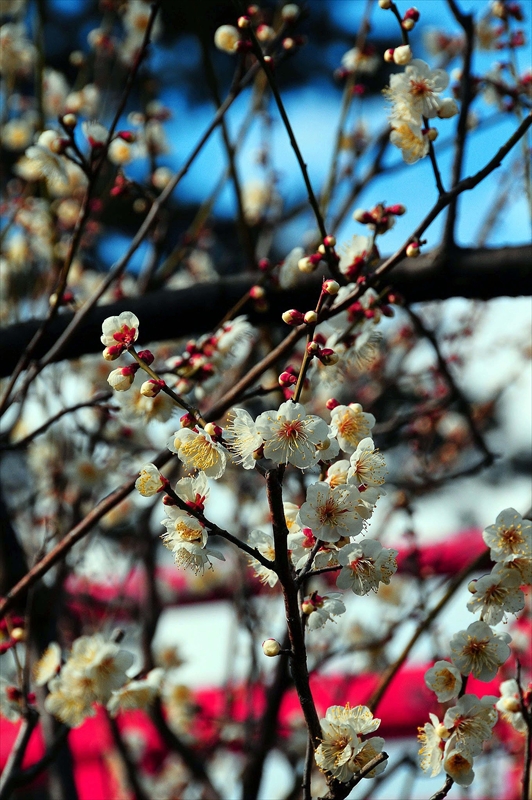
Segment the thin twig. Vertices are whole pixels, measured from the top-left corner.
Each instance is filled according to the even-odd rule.
[[[439,790],[430,797],[430,800],[443,800],[448,794],[454,783],[454,780],[448,775],[444,784],[440,790]]]

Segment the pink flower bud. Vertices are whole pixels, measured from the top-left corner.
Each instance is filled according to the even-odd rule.
[[[64,127],[72,130],[76,127],[77,123],[77,119],[76,115],[72,113],[69,113],[64,115],[61,121]]]
[[[412,59],[412,53],[411,49],[409,45],[403,45],[396,48],[393,52],[393,60],[395,64],[402,66],[407,65]]]
[[[301,608],[303,612],[305,615],[309,615],[315,611],[315,606],[311,599],[312,598],[306,598],[301,604]]]
[[[188,428],[193,429],[196,425],[196,421],[193,416],[189,412],[180,418],[180,426],[183,428]]]
[[[212,423],[207,423],[204,429],[205,433],[206,433],[212,437],[219,438],[223,435],[223,431],[221,427]]]
[[[412,31],[415,26],[415,22],[412,18],[407,18],[402,21],[401,26],[404,30],[408,31]]]
[[[297,384],[297,377],[289,372],[284,370],[279,376],[278,381],[280,386],[284,388],[290,386]]]
[[[317,265],[314,264],[309,256],[306,256],[298,261],[298,268],[301,272],[306,273],[311,273],[315,271]]]
[[[392,48],[388,48],[384,53],[383,57],[385,62],[389,63],[393,63],[394,59],[394,49]]]
[[[283,313],[282,316],[283,321],[288,325],[293,326],[297,326],[303,323],[304,319],[303,313],[295,309],[291,309]]]
[[[339,400],[338,402],[335,398],[331,398],[326,401],[326,408],[331,411],[335,408],[340,405]]]
[[[124,351],[125,349],[123,345],[117,345],[113,345],[105,348],[102,355],[105,360],[110,361],[116,360]]]
[[[332,235],[327,235],[323,240],[323,244],[327,247],[334,247],[336,244],[336,238]]]
[[[306,349],[308,354],[309,355],[313,357],[314,356],[321,352],[321,349],[317,341],[312,341],[310,342],[309,342]]]
[[[415,22],[419,21],[420,13],[418,9],[414,7],[410,7],[405,13],[404,15],[404,19],[411,19]]]
[[[363,224],[374,223],[374,218],[370,213],[363,209],[356,209],[353,215],[353,219]]]
[[[304,315],[304,322],[307,324],[316,324],[318,317],[317,313],[313,310],[309,310],[311,311],[307,311]]]
[[[144,363],[148,365],[148,366],[152,364],[155,358],[153,354],[150,350],[146,349],[138,352],[138,356]]]
[[[406,256],[411,258],[414,257],[418,257],[420,254],[420,247],[418,242],[411,242],[406,249]]]
[[[237,25],[237,27],[242,30],[244,30],[250,27],[251,21],[249,17],[250,16],[243,15],[238,18]]]
[[[406,207],[401,204],[394,204],[385,208],[387,213],[392,214],[396,216],[402,216],[406,211]]]
[[[265,292],[264,288],[258,285],[253,285],[249,291],[250,297],[254,300],[259,300],[265,297]]]
[[[259,269],[262,271],[266,271],[270,268],[271,264],[270,260],[266,258],[264,258],[259,260],[258,265]]]
[[[125,131],[120,131],[115,135],[119,138],[128,143],[132,143],[136,141],[137,137],[134,133],[130,131],[124,130]]]

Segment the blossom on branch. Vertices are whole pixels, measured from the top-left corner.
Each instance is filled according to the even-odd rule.
[[[272,410],[261,413],[255,423],[256,429],[264,441],[264,456],[277,464],[285,464],[289,463],[301,469],[305,469],[313,466],[322,458],[318,446],[329,438],[329,427],[323,419],[315,415],[307,415],[304,405],[289,400],[280,405],[278,411]]]
[[[327,542],[336,542],[342,538],[358,535],[362,531],[363,521],[357,510],[360,497],[358,489],[352,485],[344,485],[334,488],[327,483],[319,481],[313,484],[308,488],[306,501],[301,507],[299,513],[299,522],[301,526],[310,528],[315,538]]]
[[[322,772],[327,772],[340,781],[346,783],[358,773],[364,766],[381,752],[384,746],[384,740],[380,737],[372,737],[363,741],[361,737],[374,731],[380,726],[380,719],[374,718],[368,707],[359,705],[353,708],[346,706],[333,706],[328,708],[325,717],[320,720],[322,732],[322,741],[315,752],[316,763]],[[387,762],[383,762],[364,777],[371,778],[384,771]]]
[[[466,630],[460,631],[452,637],[450,642],[451,658],[452,662],[460,671],[462,675],[473,674],[475,678],[484,681],[491,681],[495,676],[498,669],[510,656],[510,649],[507,644],[512,639],[507,633],[495,634],[486,622],[479,621],[471,624]]]
[[[192,470],[197,469],[203,471],[207,477],[217,479],[221,477],[225,471],[227,462],[227,450],[209,434],[202,430],[183,428],[173,434],[167,445],[170,451],[176,453],[187,469]]]
[[[347,453],[354,453],[362,440],[371,436],[371,430],[375,423],[375,418],[372,414],[363,412],[362,406],[356,402],[348,405],[339,405],[334,408],[331,413],[331,430],[336,437],[342,450]]]
[[[343,567],[337,579],[337,587],[344,589],[350,588],[356,595],[363,596],[372,591],[378,591],[379,583],[390,584],[391,576],[397,571],[396,550],[383,548],[381,544],[374,540],[369,539],[358,543],[353,543],[340,549],[338,556],[338,561]]]

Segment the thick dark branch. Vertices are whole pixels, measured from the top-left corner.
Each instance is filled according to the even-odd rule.
[[[140,319],[139,344],[199,334],[211,329],[214,320],[219,319],[256,283],[256,276],[237,276],[180,290],[160,290],[141,297],[124,299],[112,304],[94,307],[58,355],[57,359],[70,359],[103,350],[100,341],[102,320],[125,310],[133,311]],[[393,269],[393,286],[409,303],[446,299],[457,296],[486,300],[500,296],[530,295],[532,284],[532,246],[524,245],[519,247],[492,249],[456,249],[440,257],[432,253],[404,262]],[[242,309],[253,323],[260,324],[279,320],[282,312],[291,307],[304,308],[314,306],[322,277],[320,273],[295,289],[268,293],[268,310],[258,314],[249,304]],[[13,325],[0,332],[0,346],[3,356],[0,366],[0,378],[10,374],[18,358],[40,325],[39,319]],[[34,355],[38,359],[47,352],[71,322],[73,314],[67,311],[53,320]]]

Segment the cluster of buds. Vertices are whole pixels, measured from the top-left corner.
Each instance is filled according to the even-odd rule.
[[[318,316],[315,310],[311,310],[304,313],[294,309],[286,310],[282,315],[282,319],[287,325],[296,327],[302,324],[315,325],[318,321]]]
[[[506,21],[510,18],[513,18],[518,21],[523,21],[523,12],[519,3],[515,2],[504,2],[501,0],[494,0],[491,5],[491,14],[497,18]]]
[[[401,26],[404,30],[409,32],[413,30],[420,17],[420,13],[418,9],[414,7],[410,7],[405,13],[403,17],[401,22]]]
[[[181,379],[181,385],[178,386],[178,391],[182,393],[190,390],[192,386],[192,382],[202,383],[214,374],[214,367],[210,359],[216,348],[216,337],[208,337],[202,342],[197,342],[191,339],[187,344],[184,353],[172,360],[169,364],[172,371]]]
[[[395,63],[396,65],[403,66],[407,65],[412,59],[412,51],[410,45],[406,44],[407,45],[402,45],[396,48],[390,48],[385,51],[384,56],[384,60],[388,63]]]
[[[403,215],[406,211],[405,205],[399,204],[394,204],[387,206],[383,203],[378,203],[375,207],[368,211],[363,209],[356,209],[352,217],[357,221],[368,226],[370,229],[374,230],[376,234],[382,234],[392,228],[395,223],[395,217]]]
[[[9,626],[5,618],[0,621],[0,655],[15,646],[16,644],[25,640],[24,619],[18,616],[14,616],[9,620]]]
[[[298,269],[304,273],[313,273],[320,265],[324,267],[324,256],[333,257],[336,261],[340,261],[338,256],[333,249],[336,245],[336,238],[331,235],[326,235],[316,252],[300,259],[298,263]]]

